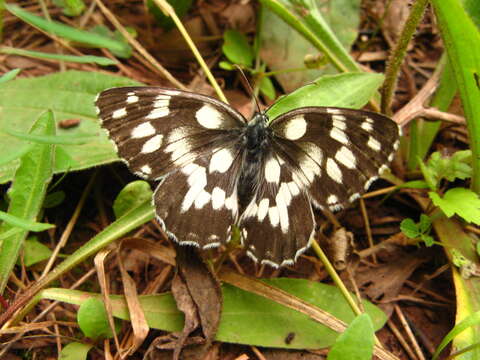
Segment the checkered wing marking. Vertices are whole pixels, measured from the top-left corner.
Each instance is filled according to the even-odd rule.
[[[110,139],[115,143],[119,155],[135,174],[148,179],[155,180],[194,161],[197,157],[209,155],[217,148],[228,145],[237,139],[240,130],[247,123],[243,116],[227,105],[213,98],[193,93],[156,87],[124,87],[106,90],[99,95],[96,104],[103,127],[108,131]]]
[[[172,239],[183,245],[193,245],[204,249],[216,247],[226,242],[230,235],[230,227],[236,220],[238,211],[237,190],[237,181],[236,176],[241,165],[242,151],[238,145],[227,148],[217,149],[212,155],[200,157],[173,174],[167,176],[165,180],[159,185],[154,194],[154,203],[156,210],[157,218]]]
[[[338,210],[359,197],[382,172],[386,170],[398,147],[399,128],[395,122],[382,115],[366,111],[332,108],[308,107],[291,111],[273,120],[270,124],[273,134],[273,141],[276,151],[294,170],[294,178],[308,189],[314,205],[319,208],[328,208],[333,211]]]
[[[307,249],[314,234],[315,224],[309,197],[304,188],[303,183],[296,181],[290,168],[279,156],[272,152],[266,156],[260,170],[258,185],[255,195],[242,214],[239,223],[243,243],[249,256],[262,264],[267,264],[274,267],[293,265],[298,256]]]

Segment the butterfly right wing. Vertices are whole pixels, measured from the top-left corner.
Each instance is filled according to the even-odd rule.
[[[210,154],[216,149],[233,141],[238,137],[238,130],[245,126],[246,120],[237,111],[225,104],[211,97],[188,92],[157,87],[125,87],[109,89],[101,93],[96,101],[97,107],[103,128],[107,130],[110,138],[115,144],[119,155],[134,173],[144,178],[155,180],[194,161],[198,157]]]

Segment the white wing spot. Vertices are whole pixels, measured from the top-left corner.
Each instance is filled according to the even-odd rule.
[[[160,149],[161,145],[162,145],[163,135],[157,135],[146,141],[142,148],[141,153],[145,154],[147,153],[151,153]]]
[[[349,143],[349,140],[347,136],[344,131],[336,127],[332,127],[331,131],[330,132],[330,136],[334,139],[343,144],[346,145]]]
[[[300,190],[296,182],[292,181],[288,183],[287,184],[289,189],[292,196],[292,197],[297,196],[300,194]]]
[[[284,134],[285,138],[289,139],[290,140],[297,140],[301,138],[306,132],[307,128],[307,123],[303,115],[302,115],[294,117],[294,118],[289,119],[286,124],[285,123]]]
[[[284,234],[288,233],[289,223],[288,207],[291,201],[291,195],[286,184],[287,183],[282,183],[279,189],[275,199],[277,206],[279,218],[281,229]]]
[[[385,164],[383,165],[379,168],[379,172],[380,176],[382,174],[389,169],[389,166]]]
[[[335,195],[334,194],[330,195],[327,199],[327,203],[330,205],[336,204],[340,201],[338,201],[338,197]]]
[[[269,199],[267,198],[265,198],[260,201],[258,206],[257,217],[258,221],[262,222],[266,216],[269,210]]]
[[[380,142],[371,136],[370,136],[368,141],[367,144],[371,149],[375,151],[379,151],[381,149],[381,145]]]
[[[280,179],[280,170],[281,172],[280,166],[278,162],[275,158],[271,157],[267,162],[265,166],[265,179],[267,182],[274,183],[278,183]]]
[[[132,93],[129,93],[127,94],[128,96],[126,100],[127,103],[130,104],[138,102],[139,99],[138,96],[137,96]]]
[[[343,178],[342,173],[336,162],[333,159],[329,158],[326,163],[326,169],[329,176],[336,182],[341,184]]]
[[[332,114],[341,114],[341,110],[340,109],[332,108],[327,108],[326,111],[327,113]]]
[[[191,147],[186,134],[189,133],[185,129],[185,127],[180,127],[171,131],[168,137],[168,145],[165,149],[165,152],[171,153],[171,158],[174,163],[176,162],[186,154],[190,153]]]
[[[224,206],[225,202],[225,191],[219,188],[220,187],[215,187],[213,190],[211,195],[212,199],[212,208],[216,210],[220,209]]]
[[[182,203],[181,208],[181,213],[188,211],[194,202],[196,207],[202,204],[206,200],[206,196],[201,192],[205,192],[209,197],[207,201],[210,200],[210,195],[204,191],[204,189],[207,183],[206,172],[205,168],[197,165],[197,166],[190,174],[187,181],[190,187],[185,196]],[[197,195],[199,199],[197,203]]]
[[[142,168],[140,169],[143,173],[148,175],[151,174],[152,170],[150,166],[146,165],[142,166],[144,167],[140,167]]]
[[[171,97],[167,95],[159,95],[155,98],[153,106],[156,108],[163,107],[168,107],[170,102],[170,99]]]
[[[168,107],[157,107],[159,108],[154,108],[146,117],[146,119],[155,119],[167,116],[169,113],[170,112]]]
[[[356,159],[353,153],[347,147],[343,146],[340,150],[338,150],[335,156],[336,160],[341,163],[345,166],[350,169],[354,169],[356,166]]]
[[[372,183],[378,179],[378,176],[374,176],[371,178],[365,183],[364,188],[366,191],[370,187]]]
[[[152,126],[150,122],[146,122],[139,125],[134,128],[131,134],[131,137],[136,139],[154,135],[156,131],[154,127]]]
[[[360,198],[360,194],[359,193],[356,193],[352,194],[349,198],[349,202],[352,202],[359,198]]]
[[[127,113],[126,108],[116,109],[112,114],[112,118],[114,119],[118,119],[123,117],[127,115]]]
[[[367,120],[371,120],[372,119],[368,118],[361,124],[361,128],[366,131],[369,132],[371,132],[373,129],[372,123]]]
[[[340,115],[337,114],[333,115],[332,114],[333,126],[341,130],[345,130],[346,128],[346,118],[344,115]]]
[[[273,227],[274,227],[278,226],[280,219],[279,213],[277,207],[270,207],[268,213],[270,222]]]
[[[202,190],[197,196],[194,203],[196,209],[200,209],[204,207],[210,200],[211,199],[211,195],[209,193],[202,189]]]
[[[225,148],[223,149],[218,151],[213,154],[210,161],[209,168],[209,173],[211,173],[215,171],[222,173],[226,172],[230,167],[233,161],[233,155],[230,149]]]
[[[196,112],[196,119],[199,124],[204,127],[210,129],[216,129],[221,128],[222,120],[222,115],[219,111],[209,104],[206,104]]]

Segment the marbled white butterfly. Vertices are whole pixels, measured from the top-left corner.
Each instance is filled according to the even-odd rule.
[[[161,181],[153,196],[157,218],[170,236],[180,244],[193,245],[204,249],[216,247],[229,241],[232,223],[238,225],[247,254],[256,261],[276,267],[293,264],[298,256],[308,248],[314,234],[315,222],[311,205],[320,209],[338,210],[359,197],[388,165],[398,147],[399,129],[396,123],[383,115],[365,111],[328,107],[303,107],[288,112],[270,121],[265,112],[255,114],[249,122],[230,106],[211,97],[188,92],[156,87],[125,87],[106,90],[99,95],[96,103],[102,124],[115,144],[118,154],[135,174],[146,179]]]

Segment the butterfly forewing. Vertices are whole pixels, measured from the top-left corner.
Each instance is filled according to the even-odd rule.
[[[103,127],[108,131],[110,137],[116,145],[119,156],[126,162],[131,170],[138,175],[150,179],[155,179],[188,164],[198,157],[211,154],[213,150],[223,146],[238,138],[238,131],[231,131],[245,126],[245,119],[237,112],[225,104],[210,97],[192,93],[155,87],[126,87],[109,89],[101,93],[96,102]]]
[[[294,176],[304,183],[312,198],[312,203],[320,208],[328,208],[332,210],[338,210],[359,197],[387,166],[398,146],[399,127],[388,118],[378,114],[365,111],[334,108],[311,107],[298,109],[284,114],[272,121],[271,126],[274,133],[273,145],[277,152],[284,154],[285,159],[295,169]]]

